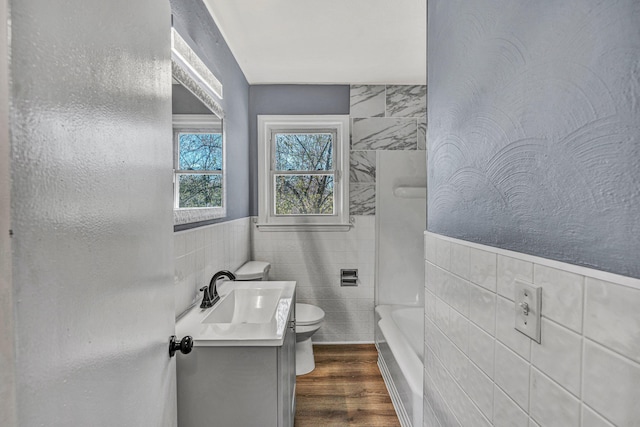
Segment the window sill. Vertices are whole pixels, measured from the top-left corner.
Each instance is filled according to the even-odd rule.
[[[349,231],[353,225],[351,223],[341,224],[290,224],[286,225],[282,224],[274,224],[256,223],[256,227],[261,231],[272,232],[295,232],[299,231],[310,232],[316,231],[317,232],[321,231],[323,232],[327,231],[344,232]]]
[[[224,218],[226,215],[226,209],[221,207],[215,208],[198,208],[174,209],[174,226],[196,222]]]

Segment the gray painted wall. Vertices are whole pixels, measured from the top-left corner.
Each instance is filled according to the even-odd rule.
[[[201,224],[221,222],[249,216],[249,139],[248,120],[249,86],[245,77],[218,28],[201,0],[170,0],[174,27],[223,85],[223,99],[217,99],[225,110],[227,154],[227,217],[220,220],[205,221]],[[180,230],[186,227],[175,227]]]
[[[250,215],[258,216],[258,179],[257,172],[258,168],[257,157],[257,115],[312,115],[349,114],[350,102],[350,85],[254,85],[249,88],[249,133],[251,144],[249,152],[249,170],[251,186],[250,199]]]
[[[448,236],[640,278],[640,220],[640,45],[640,2],[633,0],[610,2],[574,0],[560,2],[498,1],[431,0],[429,4],[428,101],[428,230]]]
[[[212,114],[212,111],[206,106],[190,91],[180,84],[172,84],[172,114]]]
[[[15,331],[17,424],[23,427],[48,425],[69,426],[165,426],[176,425],[174,366],[167,356],[167,341],[174,329],[173,249],[171,185],[172,181],[170,35],[170,4],[153,0],[73,0],[53,3],[47,0],[17,0],[11,2],[10,90],[12,274],[12,284]]]

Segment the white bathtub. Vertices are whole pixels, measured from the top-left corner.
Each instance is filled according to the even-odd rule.
[[[378,305],[376,309],[376,326],[375,337],[379,355],[378,364],[402,426],[407,427],[422,427],[423,411],[423,363],[424,341],[424,308],[398,305]]]

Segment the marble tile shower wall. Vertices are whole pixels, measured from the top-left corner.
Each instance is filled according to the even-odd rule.
[[[351,85],[350,92],[351,144],[350,167],[350,211],[352,215],[375,215],[376,150],[426,150],[426,85]]]
[[[425,329],[424,426],[541,426],[584,427],[638,426],[640,418],[640,324],[637,308],[640,304],[640,280],[453,239],[426,232]],[[542,343],[538,344],[514,329],[514,298],[513,283],[515,278],[542,286]]]
[[[236,220],[174,233],[175,269],[174,282],[175,286],[176,316],[182,313],[193,303],[201,299],[202,294],[199,290],[202,286],[207,285],[215,272],[224,269],[234,271],[250,258],[251,218],[242,218]]]
[[[373,342],[374,277],[375,253],[375,216],[355,216],[353,226],[348,232],[260,232],[254,226],[252,237],[253,259],[271,262],[270,280],[297,280],[297,302],[313,304],[322,308],[326,314],[323,325],[313,338],[314,342]],[[358,287],[340,287],[340,270],[344,268],[357,268],[359,272]]]

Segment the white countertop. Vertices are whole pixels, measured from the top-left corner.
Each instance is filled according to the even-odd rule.
[[[202,309],[197,305],[178,320],[176,324],[176,336],[181,337],[187,335],[193,336],[194,347],[203,346],[213,346],[232,347],[245,346],[279,346],[283,344],[285,332],[288,325],[287,319],[294,303],[293,299],[296,283],[295,281],[229,281],[220,283],[219,290],[221,298],[214,307]],[[277,289],[281,290],[274,312],[268,323],[208,323],[204,320],[229,296],[234,289]]]

